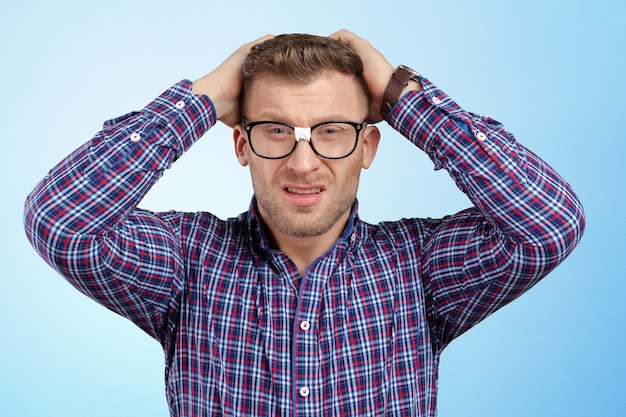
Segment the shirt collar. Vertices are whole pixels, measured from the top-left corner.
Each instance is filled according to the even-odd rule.
[[[265,251],[270,250],[269,243],[263,226],[263,222],[258,211],[257,200],[253,195],[247,214],[247,218],[248,228],[252,242],[261,249]],[[358,200],[355,200],[352,206],[350,216],[342,234],[339,240],[345,240],[349,247],[356,239],[356,225],[359,218],[358,215]]]

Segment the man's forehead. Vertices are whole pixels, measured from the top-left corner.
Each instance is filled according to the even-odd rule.
[[[356,76],[335,70],[324,70],[302,78],[289,77],[271,73],[262,73],[257,75],[251,82],[251,87],[262,85],[271,86],[281,86],[285,85],[298,86],[305,86],[316,82],[322,79],[339,79],[344,80],[352,78],[356,81]]]
[[[318,107],[328,107],[329,112],[338,105],[345,109],[363,108],[365,111],[368,107],[367,97],[355,75],[333,71],[325,71],[306,80],[298,81],[291,80],[275,75],[263,75],[254,79],[249,85],[248,90],[244,92],[244,114],[247,113],[246,108],[248,104],[255,106],[254,113],[261,112],[268,115],[282,113],[287,109],[281,108],[283,103],[287,106],[295,106],[300,104],[304,106],[311,105]],[[262,105],[264,108],[255,108]]]

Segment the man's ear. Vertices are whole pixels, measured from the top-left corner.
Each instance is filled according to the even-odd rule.
[[[235,152],[238,162],[243,166],[248,166],[247,147],[247,137],[244,129],[241,122],[233,127],[233,136]]]
[[[372,163],[375,157],[380,139],[380,133],[379,129],[375,126],[367,126],[363,134],[363,162],[362,166],[364,169],[368,169]]]

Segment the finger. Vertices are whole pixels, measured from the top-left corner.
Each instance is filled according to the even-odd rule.
[[[328,37],[339,41],[347,45],[349,45],[354,41],[358,39],[360,39],[357,35],[345,29],[342,29],[332,34]]]
[[[267,34],[253,41],[248,43],[243,46],[243,49],[249,51],[252,47],[265,41],[271,39],[275,37],[276,36],[271,34]]]
[[[274,35],[268,34],[257,39],[251,42],[244,44],[237,49],[225,62],[226,64],[230,61],[239,62],[243,62],[243,61],[251,51],[254,46],[261,43],[274,37]]]

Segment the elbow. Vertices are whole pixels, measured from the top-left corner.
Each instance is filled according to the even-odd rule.
[[[23,224],[25,233],[27,238],[31,244],[40,255],[45,258],[45,242],[47,239],[47,235],[50,229],[49,225],[45,225],[45,209],[38,202],[32,193],[26,199],[24,206],[23,217]]]
[[[573,251],[581,240],[584,233],[586,224],[585,213],[577,200],[572,200],[574,204],[566,206],[561,210],[554,212],[552,217],[540,223],[543,231],[534,237],[538,238],[534,242],[516,245],[523,262],[517,265],[522,276],[528,278],[526,289],[558,267]]]
[[[575,196],[569,200],[569,204],[564,205],[563,210],[556,214],[555,218],[559,220],[554,223],[559,226],[554,229],[552,241],[551,247],[556,265],[562,262],[565,258],[569,256],[581,240],[585,230],[586,224],[586,219],[584,209],[578,198]]]
[[[61,240],[61,228],[56,224],[58,219],[59,208],[55,206],[49,194],[41,191],[41,189],[37,188],[27,196],[24,206],[23,217],[23,225],[26,236],[30,243],[39,255],[49,264],[54,264],[54,255],[53,242],[57,242]]]
[[[581,240],[585,230],[586,226],[586,217],[584,209],[580,201],[576,196],[572,200],[568,225],[569,225],[570,234],[569,241],[569,248],[568,253],[572,251]]]

